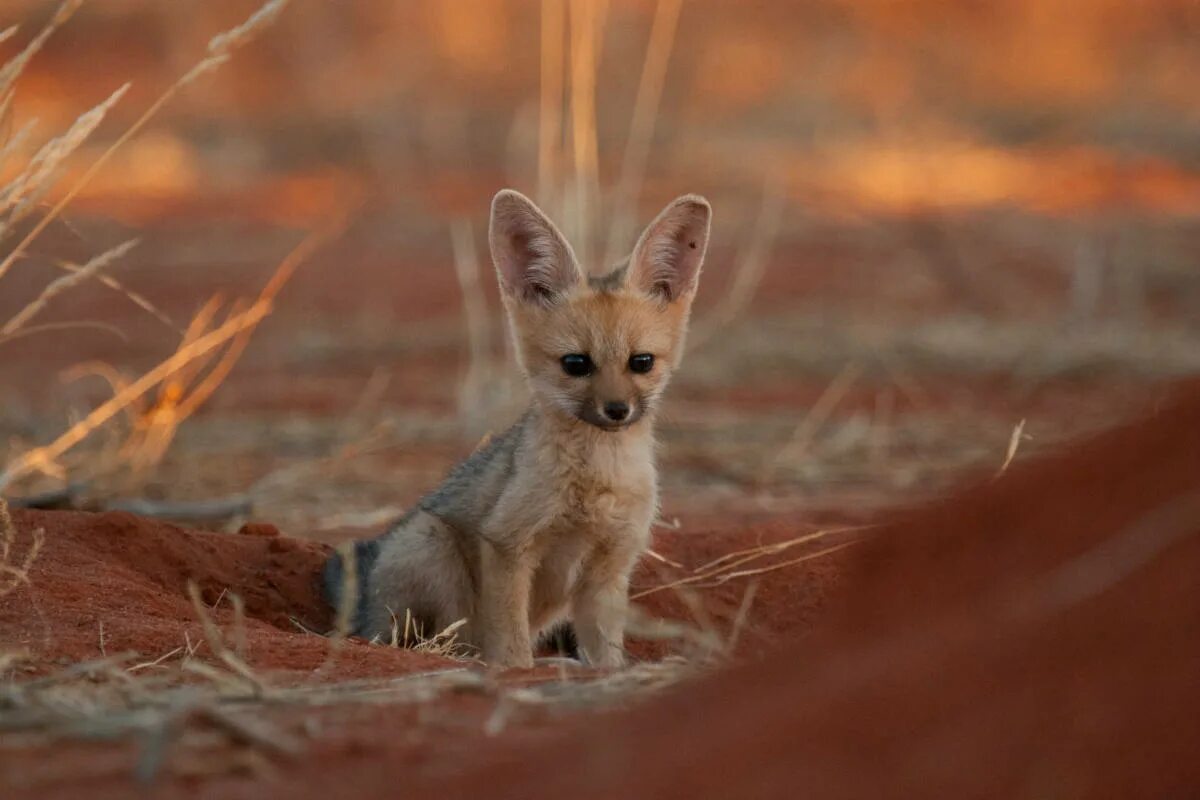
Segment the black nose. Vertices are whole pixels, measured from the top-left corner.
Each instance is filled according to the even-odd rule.
[[[630,411],[629,404],[622,402],[606,402],[603,407],[604,414],[609,419],[613,421],[618,422],[625,420],[629,415]]]

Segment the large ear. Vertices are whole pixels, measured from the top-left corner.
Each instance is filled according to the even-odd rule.
[[[634,249],[630,263],[632,285],[666,302],[671,302],[691,294],[696,288],[709,237],[711,207],[705,199],[697,195],[684,195],[671,202],[645,230]]]
[[[509,295],[525,301],[548,305],[556,301],[582,279],[583,275],[570,246],[556,227],[530,199],[513,190],[505,189],[496,194],[492,203],[489,236],[490,249],[499,277],[502,289]]]

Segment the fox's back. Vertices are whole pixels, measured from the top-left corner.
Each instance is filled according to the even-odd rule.
[[[493,437],[453,469],[438,487],[423,497],[416,506],[439,518],[461,532],[477,532],[498,501],[501,495],[518,474],[518,451],[524,446],[532,412],[526,412],[521,418],[501,434]]]

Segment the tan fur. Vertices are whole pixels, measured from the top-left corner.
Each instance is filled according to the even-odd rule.
[[[707,240],[710,211],[705,200],[689,195],[674,201],[646,231],[624,270],[589,282],[561,234],[528,199],[506,190],[493,201],[491,245],[520,362],[532,389],[533,405],[517,425],[485,446],[381,540],[364,596],[364,633],[388,628],[391,613],[403,618],[405,607],[436,630],[465,617],[464,639],[479,646],[486,661],[499,667],[530,666],[537,632],[564,618],[572,618],[583,659],[596,666],[613,667],[623,663],[629,576],[648,543],[658,501],[653,425],[660,397],[682,353],[689,312]],[[590,376],[577,378],[564,372],[563,355],[588,354],[596,368]],[[622,425],[608,424],[604,403],[628,403],[631,415]],[[633,373],[628,359],[639,352],[654,355],[654,368],[647,374]]]

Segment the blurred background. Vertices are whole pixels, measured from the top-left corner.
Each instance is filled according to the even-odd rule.
[[[0,278],[0,321],[19,313],[72,265],[135,237],[139,243],[93,278],[52,296],[29,335],[0,342],[0,448],[8,462],[55,437],[186,342],[189,325],[258,292],[296,243],[345,216],[345,229],[301,265],[243,349],[172,375],[68,452],[11,482],[13,496],[78,484],[87,504],[134,497],[166,502],[249,497],[254,512],[300,535],[381,524],[407,506],[488,433],[505,427],[525,399],[507,352],[485,240],[488,202],[505,185],[538,198],[596,270],[619,259],[660,206],[681,192],[703,192],[715,207],[714,231],[687,358],[663,414],[664,524],[704,524],[786,514],[859,521],[1104,424],[1155,397],[1169,380],[1200,369],[1200,46],[1200,5],[1193,0],[1076,0],[745,2],[706,0],[424,0],[417,2],[295,0],[224,64],[186,84],[128,142],[120,139],[161,94],[204,58],[209,38],[244,21],[259,5],[241,0],[96,0],[83,4],[24,66],[0,131],[0,178],[21,172],[43,145],[127,82],[132,85],[64,164],[42,206],[66,196],[106,152],[112,155]],[[42,0],[5,0],[0,62],[17,55],[60,5]],[[182,416],[179,401],[207,375],[214,391]]]

